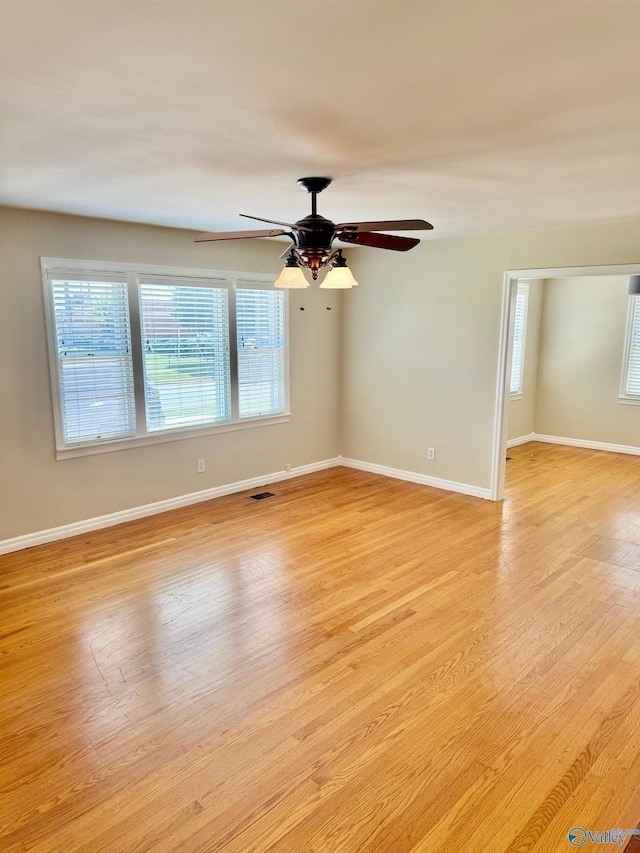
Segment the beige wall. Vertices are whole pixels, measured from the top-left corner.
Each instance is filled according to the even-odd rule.
[[[551,279],[544,283],[544,293],[535,420],[535,433],[633,446],[640,446],[640,407],[618,403],[629,300],[628,293],[628,277],[591,277]]]
[[[343,376],[341,395],[341,452],[345,456],[486,488],[490,486],[491,454],[495,402],[503,274],[506,269],[533,269],[640,262],[640,221],[524,231],[508,234],[426,241],[407,255],[364,249],[355,249],[350,258],[360,286],[344,297]],[[436,447],[436,461],[427,461],[427,446]]]
[[[640,223],[632,222],[427,241],[408,255],[354,248],[349,259],[361,286],[343,295],[311,288],[304,293],[306,312],[298,311],[300,292],[293,293],[291,317],[291,390],[293,417],[289,423],[56,462],[39,257],[44,256],[111,260],[269,272],[280,270],[280,244],[259,241],[195,246],[188,231],[35,212],[5,209],[0,215],[1,298],[0,481],[2,488],[0,540],[275,471],[341,455],[481,487],[489,487],[503,272],[512,269],[640,262]],[[195,462],[207,458],[207,472],[198,475]],[[436,447],[436,461],[427,461],[427,446]]]
[[[338,382],[340,347],[340,295],[311,288],[304,293],[306,311],[299,312],[299,290],[291,298],[291,422],[56,462],[40,265],[40,256],[111,260],[260,272],[279,272],[282,244],[259,240],[194,246],[192,233],[180,230],[4,208],[0,213],[1,303],[0,364],[0,481],[1,487],[0,540],[272,472],[337,456],[338,452]],[[207,471],[196,474],[196,459],[206,457]]]
[[[543,280],[529,280],[529,294],[525,343],[523,385],[523,391],[521,396],[510,399],[508,410],[508,439],[529,435],[534,431],[536,404],[538,369],[538,360],[541,324],[544,286]]]

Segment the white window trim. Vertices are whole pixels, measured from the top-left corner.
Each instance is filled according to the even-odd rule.
[[[146,432],[144,418],[137,416],[137,436],[74,446],[65,445],[60,400],[55,330],[51,291],[49,280],[65,273],[103,275],[107,273],[127,276],[133,349],[134,381],[137,388],[143,387],[142,358],[140,335],[140,319],[138,303],[138,276],[143,275],[159,275],[189,279],[189,285],[201,279],[204,287],[213,279],[225,279],[227,288],[233,292],[240,286],[271,288],[277,276],[272,274],[130,263],[42,257],[41,262],[56,443],[56,459],[60,460],[110,452],[258,427],[284,423],[291,420],[290,401],[290,346],[289,323],[289,292],[284,290],[285,397],[285,409],[282,413],[252,418],[238,418],[218,424],[179,428],[151,434]],[[231,383],[237,385],[237,370],[232,372]],[[231,313],[235,317],[235,302]],[[137,412],[140,403],[136,398]],[[231,337],[235,339],[235,328]]]
[[[640,296],[631,296],[629,301],[625,337],[623,360],[619,397],[618,400],[620,404],[627,405],[640,405],[640,396],[630,395],[626,392],[630,362],[632,332],[637,302],[640,302]]]
[[[522,295],[526,296],[525,303],[523,323],[522,350],[520,380],[520,387],[518,391],[509,394],[509,399],[513,401],[521,399],[524,393],[524,376],[525,370],[526,342],[528,319],[529,295],[529,282],[519,282],[517,288],[517,296]],[[511,379],[511,373],[509,376],[509,384]],[[514,316],[514,324],[515,322],[515,314]]]

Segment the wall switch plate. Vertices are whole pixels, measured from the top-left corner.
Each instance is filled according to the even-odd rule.
[[[206,466],[205,459],[203,458],[197,460],[197,469],[198,473],[202,473],[205,472]]]
[[[429,447],[427,456],[428,460],[433,461],[435,460],[435,448],[431,447]]]

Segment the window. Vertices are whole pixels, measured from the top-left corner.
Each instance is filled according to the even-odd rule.
[[[243,288],[237,291],[236,305],[239,397],[239,413],[241,418],[258,416],[282,410],[284,405],[284,331],[283,292]]]
[[[512,397],[523,395],[523,383],[524,361],[529,287],[527,283],[520,283],[517,290],[512,361],[510,383],[510,393]]]
[[[197,431],[220,431],[288,420],[286,293],[272,288],[275,277],[152,267],[42,259],[47,312],[58,458],[192,436]]]
[[[57,364],[57,380],[65,445],[129,437],[135,434],[135,403],[127,291],[125,282],[64,280],[54,279],[51,283]]]
[[[144,283],[140,283],[140,310],[146,409],[146,427],[149,432],[227,421],[231,416],[228,297],[227,289],[213,286],[191,286]]]
[[[623,372],[620,398],[620,402],[640,405],[640,296],[633,296],[630,301],[623,367]]]

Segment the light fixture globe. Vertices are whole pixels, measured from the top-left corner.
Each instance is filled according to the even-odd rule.
[[[306,279],[301,269],[285,267],[285,268],[279,277],[274,283],[274,288],[300,288],[298,289],[309,287],[309,283]]]
[[[291,251],[288,256],[285,266],[279,277],[274,283],[274,288],[297,288],[299,289],[309,287],[309,284],[298,264],[297,260],[293,251]]]
[[[329,289],[347,289],[359,285],[347,265],[346,259],[342,256],[342,251],[338,250],[332,264],[332,268],[325,277],[324,281],[320,284],[320,288]]]

